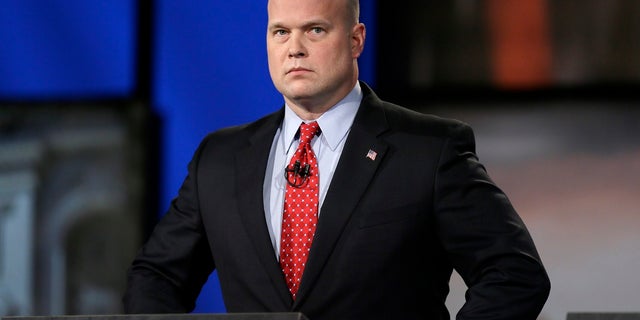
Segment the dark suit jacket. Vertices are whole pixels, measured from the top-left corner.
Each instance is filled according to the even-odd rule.
[[[269,237],[263,206],[263,185],[266,165],[274,135],[283,118],[282,109],[255,122],[214,132],[204,139],[189,165],[188,175],[171,207],[133,263],[125,296],[125,311],[135,313],[187,312],[193,308],[198,292],[212,270],[217,269],[226,307],[229,312],[267,312],[300,311],[312,319],[449,319],[445,304],[452,267],[457,269],[469,287],[466,304],[460,312],[459,319],[535,319],[548,296],[549,280],[527,230],[505,195],[490,179],[476,157],[473,133],[466,124],[417,113],[382,101],[362,82],[364,98],[354,122],[323,205],[307,265],[296,301],[291,299]],[[370,149],[377,153],[374,161],[366,156]]]

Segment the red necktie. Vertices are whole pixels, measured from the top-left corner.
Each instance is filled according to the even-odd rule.
[[[318,204],[319,180],[317,160],[310,144],[311,139],[320,131],[316,121],[308,124],[303,123],[300,127],[300,134],[299,145],[289,164],[285,170],[285,176],[288,182],[286,187],[281,238],[280,257],[280,264],[293,299],[295,299],[306,263],[316,227],[318,215]]]

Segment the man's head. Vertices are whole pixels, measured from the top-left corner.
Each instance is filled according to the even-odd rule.
[[[358,22],[359,4],[357,0],[269,0],[268,7],[269,20],[267,31],[267,47],[270,73],[275,86],[283,95],[286,101],[301,117],[318,116],[327,110],[350,92],[358,78],[357,59],[363,50],[365,38],[365,26]]]

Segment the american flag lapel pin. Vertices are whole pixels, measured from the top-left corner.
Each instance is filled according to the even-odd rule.
[[[371,149],[369,149],[366,155],[366,158],[370,159],[371,161],[375,161],[375,160],[377,156],[377,152]]]

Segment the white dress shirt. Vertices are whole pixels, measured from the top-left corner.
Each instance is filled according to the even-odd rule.
[[[284,204],[284,196],[287,183],[284,176],[284,170],[290,161],[298,146],[298,138],[296,134],[300,125],[304,121],[293,112],[290,107],[286,105],[284,120],[274,137],[265,174],[263,199],[267,224],[275,254],[279,258],[282,219]],[[330,184],[339,159],[345,144],[346,139],[362,99],[361,86],[357,82],[354,89],[343,99],[316,120],[320,126],[321,134],[312,139],[311,144],[319,164],[319,210],[318,215],[320,216],[323,202]]]

